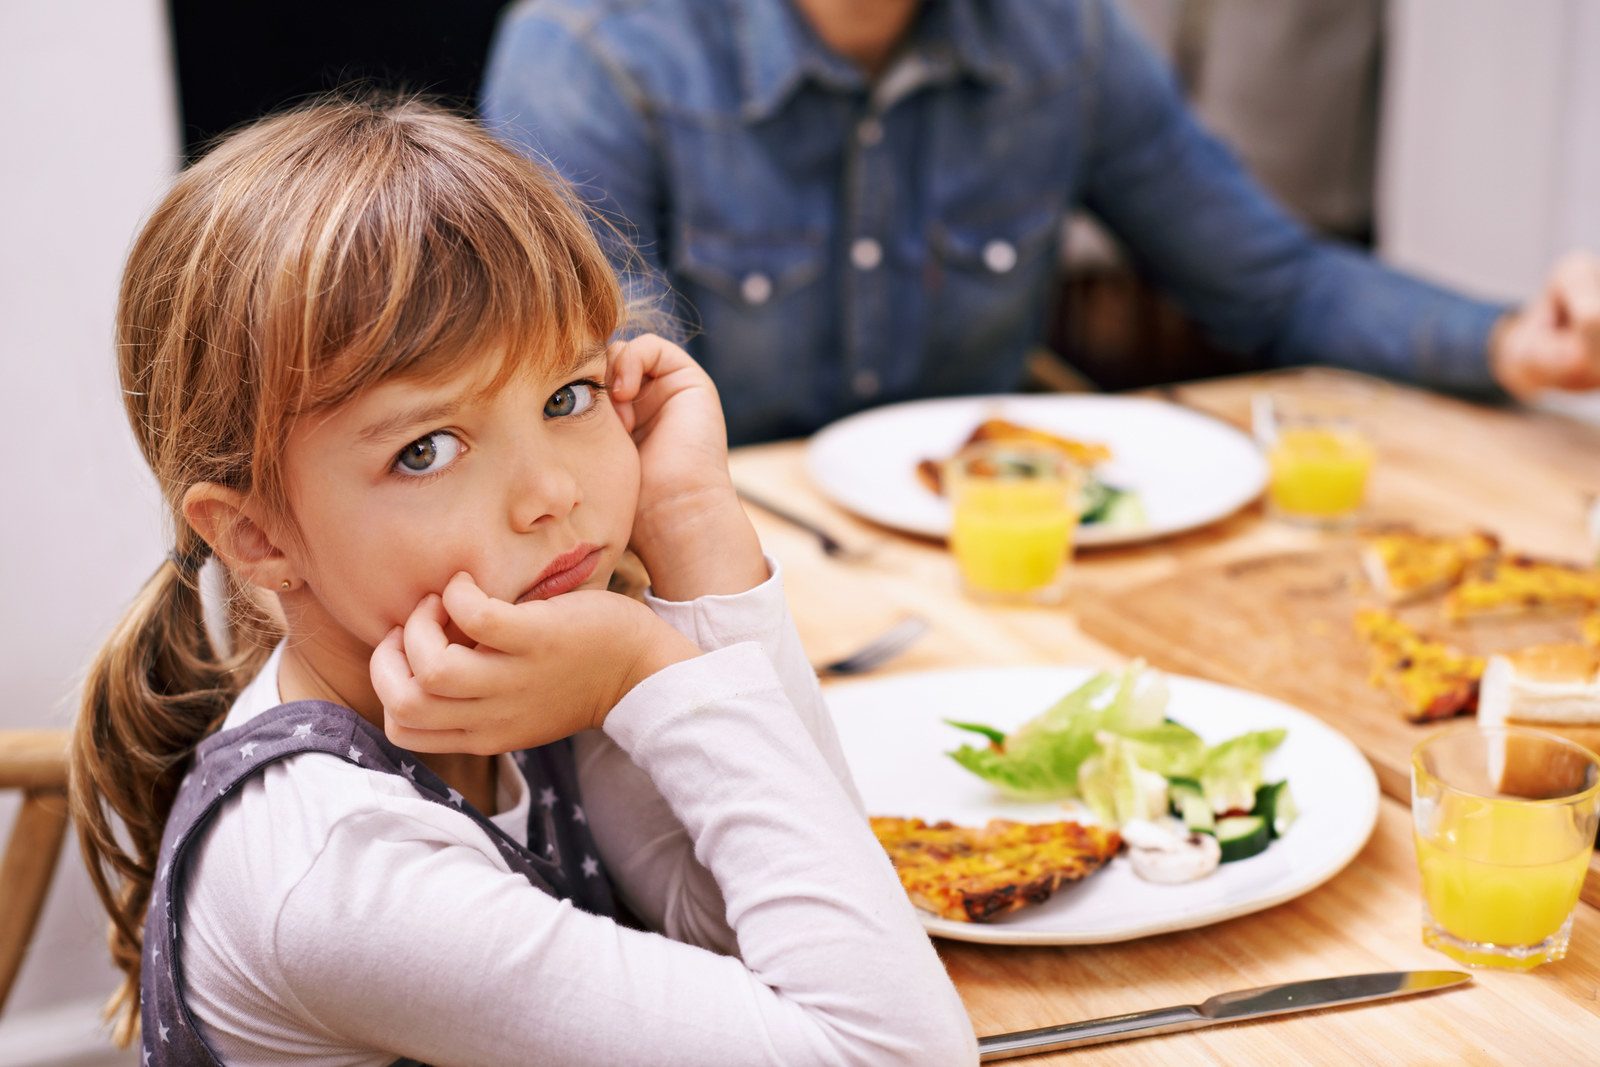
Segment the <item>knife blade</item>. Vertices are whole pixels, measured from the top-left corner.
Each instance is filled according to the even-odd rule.
[[[1118,1040],[1195,1029],[1231,1022],[1446,989],[1473,980],[1469,973],[1457,971],[1399,971],[1369,973],[1279,984],[1218,994],[1198,1004],[1168,1007],[979,1038],[980,1063]]]

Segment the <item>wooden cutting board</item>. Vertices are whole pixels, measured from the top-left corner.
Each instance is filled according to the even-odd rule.
[[[1074,606],[1081,630],[1118,650],[1170,671],[1206,678],[1273,696],[1319,716],[1350,738],[1371,761],[1383,793],[1409,804],[1410,752],[1420,740],[1463,719],[1424,724],[1408,723],[1389,693],[1371,684],[1369,655],[1353,631],[1352,618],[1358,606],[1379,604],[1362,572],[1354,543],[1321,550],[1270,555],[1185,571],[1129,591],[1078,599]],[[1451,624],[1442,619],[1436,598],[1404,606],[1395,613],[1423,632],[1480,655],[1536,643],[1578,639],[1577,616],[1562,616],[1473,624]],[[1592,863],[1583,898],[1600,907],[1600,861]]]

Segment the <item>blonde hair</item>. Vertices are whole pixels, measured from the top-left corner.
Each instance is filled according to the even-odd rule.
[[[294,419],[334,407],[386,378],[440,374],[467,353],[507,351],[500,374],[608,339],[623,324],[625,309],[617,278],[567,188],[466,119],[418,99],[324,99],[244,127],[184,172],[144,226],[128,259],[118,305],[117,359],[127,414],[177,530],[174,552],[143,588],[90,667],[71,749],[73,813],[91,878],[110,916],[110,953],[126,976],[108,1008],[120,1044],[137,1035],[143,929],[164,825],[197,743],[217,727],[244,684],[257,672],[282,632],[249,588],[224,569],[226,649],[207,636],[197,576],[209,548],[182,518],[185,490],[202,481],[228,486],[287,517],[280,447]]]

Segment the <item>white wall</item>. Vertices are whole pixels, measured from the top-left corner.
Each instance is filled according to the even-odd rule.
[[[0,516],[0,728],[68,725],[81,669],[124,605],[162,556],[164,539],[156,495],[125,426],[111,361],[113,312],[121,262],[136,227],[176,167],[179,135],[164,4],[157,0],[0,0],[0,221],[0,394],[5,397],[6,490]],[[88,1003],[103,1000],[115,983],[103,944],[104,921],[70,837],[49,905],[0,1026],[0,1063],[24,1062],[34,1049],[59,1057],[104,1041],[85,1036]],[[0,833],[10,825],[15,802],[0,807]]]
[[[1396,265],[1492,299],[1520,301],[1536,290],[1559,254],[1579,246],[1600,252],[1600,62],[1600,4],[1588,0],[1391,0],[1379,196],[1381,254]],[[1600,395],[1550,394],[1544,404],[1600,423]]]

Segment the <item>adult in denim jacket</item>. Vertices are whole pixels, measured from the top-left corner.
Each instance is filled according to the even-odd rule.
[[[1108,0],[528,0],[508,11],[498,31],[483,96],[484,115],[503,137],[553,164],[610,215],[625,221],[649,266],[672,286],[679,312],[702,328],[689,347],[718,383],[735,443],[805,433],[853,409],[905,398],[1014,389],[1048,304],[1064,216],[1076,205],[1095,213],[1216,342],[1273,364],[1321,361],[1462,391],[1600,386],[1600,306],[1600,267],[1585,255],[1565,260],[1543,300],[1563,303],[1514,315],[1391,271],[1356,250],[1316,240],[1274,205],[1185,108],[1170,73]]]

